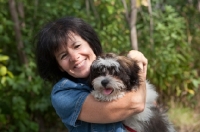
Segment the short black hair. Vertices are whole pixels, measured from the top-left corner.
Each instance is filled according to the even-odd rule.
[[[74,33],[78,35],[88,43],[96,56],[98,56],[102,54],[102,47],[99,39],[96,33],[92,27],[81,19],[80,18],[72,17],[65,17],[49,23],[41,29],[41,31],[37,34],[36,41],[36,63],[38,70],[39,74],[44,80],[52,82],[56,82],[57,81],[63,77],[71,78],[72,77],[65,72],[61,72],[61,70],[60,70],[54,54],[57,50],[63,46],[63,44],[66,44],[67,40],[70,39],[70,33]]]

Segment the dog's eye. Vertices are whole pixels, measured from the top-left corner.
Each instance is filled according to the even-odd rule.
[[[103,69],[102,67],[102,72],[105,73],[106,71],[105,66]]]
[[[102,73],[102,69],[95,69],[94,72],[98,73],[96,74],[101,74]]]
[[[98,70],[100,73],[105,73],[106,71],[106,70],[105,66],[100,66]]]
[[[109,74],[113,75],[116,74],[116,71],[114,66],[112,66],[108,68],[108,70]]]
[[[112,74],[114,75],[116,73],[114,69],[112,69]]]

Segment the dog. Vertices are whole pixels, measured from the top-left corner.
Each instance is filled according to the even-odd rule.
[[[111,101],[116,100],[124,96],[126,92],[133,90],[137,90],[141,84],[141,80],[139,75],[140,69],[136,61],[130,58],[123,56],[119,56],[113,53],[108,53],[97,57],[97,58],[91,65],[89,78],[90,82],[93,87],[92,94],[96,100],[101,101]],[[155,104],[158,97],[158,93],[155,90],[154,86],[147,81],[146,82],[146,102],[145,106],[144,111],[140,113],[127,118],[123,122],[127,132],[129,131],[144,132],[176,132],[172,124],[168,119],[167,112],[161,107]]]

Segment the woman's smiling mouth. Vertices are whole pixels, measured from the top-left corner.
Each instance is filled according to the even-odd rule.
[[[85,65],[85,63],[86,59],[82,60],[80,63],[76,64],[75,63],[74,69],[80,68]]]

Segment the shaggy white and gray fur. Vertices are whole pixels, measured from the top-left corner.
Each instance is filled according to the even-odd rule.
[[[126,92],[130,91],[133,89],[137,90],[141,82],[140,80],[139,73],[140,69],[136,62],[130,58],[123,56],[118,56],[112,53],[110,53],[100,56],[92,63],[90,71],[90,80],[93,87],[92,95],[99,101],[110,101],[115,100],[124,96]],[[132,116],[126,119],[123,123],[127,126],[138,132],[176,132],[173,126],[168,119],[167,115],[165,110],[157,105],[155,105],[156,99],[157,101],[158,94],[155,90],[153,85],[146,81],[146,102],[145,106],[144,111],[138,114]]]

